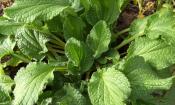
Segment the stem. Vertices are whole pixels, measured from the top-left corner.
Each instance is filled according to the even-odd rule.
[[[56,71],[58,71],[62,72],[67,70],[67,67],[62,67],[58,66],[60,67],[55,67]]]
[[[64,42],[60,39],[55,36],[56,35],[50,34],[52,38],[59,42],[61,46],[65,47],[63,46],[65,46],[65,42]]]
[[[137,0],[139,8],[139,13],[141,13],[143,9],[142,6],[143,1],[141,0]]]
[[[23,56],[22,56],[18,54],[13,53],[12,56],[13,56],[21,60],[26,63],[32,62],[31,61]]]
[[[61,46],[53,44],[48,43],[46,44],[50,47],[58,48],[59,49],[63,49],[63,50],[65,49]]]
[[[123,30],[115,34],[114,33],[115,38],[117,38],[121,35],[125,33],[130,31],[130,28],[127,28]]]
[[[56,52],[61,54],[65,54],[65,52],[57,49],[53,49],[52,47],[48,47],[48,50],[52,52]]]
[[[54,39],[50,39],[50,42],[59,46],[61,46],[64,50],[65,44],[63,44]]]
[[[128,44],[136,38],[145,34],[137,34],[139,35],[135,35],[133,36],[128,39],[124,40],[124,41],[114,48],[115,49],[117,50]]]

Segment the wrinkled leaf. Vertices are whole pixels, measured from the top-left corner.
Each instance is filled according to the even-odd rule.
[[[128,80],[125,76],[124,74],[119,71],[118,71],[113,68],[109,68],[107,69],[105,68],[101,70],[100,69],[92,75],[92,76],[88,85],[88,91],[91,101],[93,105],[126,105],[125,102],[129,96],[131,91],[130,86],[130,84]]]
[[[142,56],[145,60],[145,61],[149,63],[154,67],[155,67],[159,70],[163,69],[164,68],[168,67],[175,63],[175,48],[173,46],[169,45],[162,40],[152,40],[148,38],[144,37],[143,38],[139,38],[137,39],[131,44],[129,50],[128,48],[128,53],[127,57],[129,58],[135,56]]]
[[[132,90],[132,92],[131,97],[135,99],[140,99],[145,100],[149,102],[150,100],[154,98],[153,95],[155,93],[159,91],[162,92],[162,90],[166,90],[170,89],[173,83],[173,79],[174,77],[165,78],[161,78],[157,75],[156,71],[152,69],[152,68],[148,63],[144,61],[143,57],[136,56],[136,57],[131,58],[128,60],[127,60],[125,65],[124,66],[124,73],[127,77],[130,82]]]
[[[24,54],[33,58],[39,60],[45,56],[45,53],[49,50],[46,47],[46,42],[48,42],[47,34],[39,32],[40,31],[37,31],[29,29],[24,29],[20,31],[19,31],[16,37],[17,41],[17,44],[22,53],[24,53]]]
[[[53,72],[54,68],[46,64],[42,63],[31,63],[25,68],[20,69],[15,77],[15,82],[16,86],[14,90],[14,94],[15,98],[13,104],[14,105],[32,105],[37,102],[38,98],[38,97],[41,93],[43,89],[44,89],[46,84],[53,79]]]
[[[68,56],[69,62],[69,66],[74,67],[77,69],[75,70],[71,68],[71,70],[70,68],[71,72],[76,73],[82,73],[87,71],[88,70],[89,70],[93,63],[93,58],[91,52],[85,43],[77,40],[75,38],[71,38],[67,41],[65,49],[66,53],[67,58]]]
[[[172,45],[175,46],[175,33],[174,35],[175,31],[175,13],[172,8],[169,5],[163,8],[159,11],[143,19],[137,19],[131,26],[131,30],[130,34],[133,35],[139,35],[137,34],[143,35],[143,34],[147,36],[152,39],[155,39],[160,38],[166,41],[166,43],[170,44],[174,44]]]
[[[68,85],[69,86],[66,86],[62,89],[61,90],[56,92],[55,96],[53,97],[53,101],[52,105],[88,105],[86,104],[86,100],[85,98],[78,90]]]
[[[2,37],[4,36],[0,37],[0,59],[6,55],[12,54],[13,53],[13,49],[14,49],[16,43],[14,42],[16,41],[12,40],[14,39],[9,36],[7,37],[8,36]]]
[[[5,10],[5,15],[6,15],[12,18],[17,21],[30,22],[32,22],[37,19],[44,20],[49,20],[61,13],[64,9],[68,8],[70,4],[69,1],[70,0],[15,0],[14,4],[10,7]]]
[[[93,28],[87,38],[87,41],[86,41],[89,47],[90,47],[94,54],[93,56],[96,58],[97,58],[103,53],[108,50],[108,47],[111,39],[111,35],[110,30],[107,26],[106,22],[104,21],[99,21]]]
[[[112,24],[113,22],[117,20],[121,12],[121,10],[125,2],[126,4],[127,0],[90,0],[90,8],[87,13],[86,15],[87,21],[90,23],[88,24],[94,25],[100,20],[104,20],[106,21],[108,25]]]

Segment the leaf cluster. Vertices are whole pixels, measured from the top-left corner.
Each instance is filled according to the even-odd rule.
[[[151,15],[141,19],[136,19],[124,32],[128,31],[128,34],[118,46],[113,46],[123,33],[121,32],[114,33],[113,28],[123,10],[129,2],[129,0],[15,0],[14,4],[4,10],[4,15],[0,17],[0,57],[1,61],[0,68],[0,105],[86,105],[174,105],[174,80],[173,69],[175,62],[175,13],[171,5],[166,4],[159,10]],[[124,46],[129,46],[128,51],[119,52]]]

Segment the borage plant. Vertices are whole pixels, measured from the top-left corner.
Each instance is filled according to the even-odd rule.
[[[15,0],[14,4],[4,10],[4,15],[0,17],[0,57],[1,61],[0,68],[0,105],[86,105],[174,105],[174,95],[175,89],[173,86],[173,64],[175,64],[175,14],[172,7],[169,5],[164,5],[160,10],[149,16],[142,19],[136,19],[129,28],[117,33],[113,32],[114,24],[118,18],[121,12],[129,2],[128,0]],[[116,42],[127,31],[128,35],[120,44],[116,45]],[[121,53],[117,51],[125,46],[129,46],[128,50]]]

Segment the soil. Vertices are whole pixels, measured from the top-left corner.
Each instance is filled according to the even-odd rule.
[[[5,8],[11,6],[13,4],[14,0],[0,0],[0,16],[4,15],[3,14],[3,8]]]

